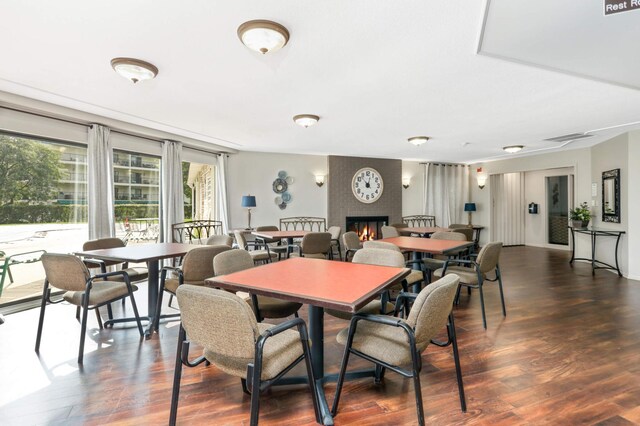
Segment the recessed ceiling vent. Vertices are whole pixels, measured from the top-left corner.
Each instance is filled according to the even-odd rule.
[[[564,135],[556,137],[545,139],[544,138],[545,141],[558,142],[564,142],[571,141],[579,139],[588,138],[593,136],[595,135],[589,134],[578,133],[574,133],[572,134]]]

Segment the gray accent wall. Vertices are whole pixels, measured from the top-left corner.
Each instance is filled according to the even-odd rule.
[[[337,156],[328,156],[328,198],[327,202],[328,212],[328,226],[340,226],[344,233],[345,227],[345,217],[350,216],[389,216],[389,223],[396,223],[401,222],[402,214],[402,160],[399,160]],[[379,200],[370,204],[366,204],[357,200],[352,191],[351,184],[354,174],[363,167],[370,167],[376,169],[382,177],[384,182],[384,190]]]

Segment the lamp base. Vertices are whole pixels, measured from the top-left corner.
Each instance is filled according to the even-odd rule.
[[[468,225],[471,229],[472,225],[473,227],[472,222],[472,214],[470,211],[468,214]]]

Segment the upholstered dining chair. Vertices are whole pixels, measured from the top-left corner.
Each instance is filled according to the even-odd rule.
[[[422,261],[423,263],[428,280],[430,282],[432,278],[433,271],[443,267],[445,262],[446,258],[438,257],[423,257]],[[468,241],[463,233],[455,232],[443,231],[439,231],[434,233],[430,237],[431,239],[440,240],[465,241]]]
[[[331,234],[331,248],[332,258],[334,251],[334,247],[337,248],[338,256],[340,260],[342,260],[341,243],[340,245],[341,226],[330,226],[327,231]]]
[[[310,232],[303,237],[299,247],[299,253],[301,257],[324,259],[331,258],[331,245],[332,235],[328,232]]]
[[[502,247],[502,242],[493,242],[485,245],[478,254],[476,260],[456,259],[450,259],[446,260],[442,268],[434,271],[434,276],[439,277],[454,274],[460,277],[460,286],[465,286],[470,289],[475,287],[479,290],[484,328],[487,328],[483,288],[485,281],[498,282],[500,294],[503,316],[506,316],[506,311],[499,260]],[[494,272],[495,276],[493,279],[486,277],[489,272]],[[457,302],[461,293],[459,288],[456,297]]]
[[[77,362],[82,365],[88,311],[118,300],[128,297],[131,299],[132,307],[140,335],[143,336],[143,331],[133,293],[138,288],[132,285],[126,272],[122,271],[91,275],[88,269],[81,259],[73,255],[65,254],[44,253],[41,258],[45,273],[45,278],[38,327],[35,348],[36,353],[39,352],[46,305],[60,302],[51,300],[51,287],[66,291],[63,295],[62,301],[81,307],[82,311],[79,352]],[[110,280],[117,277],[117,281]]]
[[[474,232],[473,228],[465,227],[459,227],[455,228],[450,228],[451,232],[459,233],[463,234],[466,238],[467,241],[473,241],[473,238]]]
[[[420,261],[408,260],[410,261],[405,261],[405,265],[410,266],[414,264],[418,265],[420,269],[412,269],[409,275],[404,280],[403,286],[413,286],[422,283],[427,284],[426,274]],[[363,243],[363,248],[373,248],[391,250],[400,253],[404,256],[404,254],[400,248],[394,244],[382,241],[377,241],[373,240],[371,241],[367,241]],[[403,287],[405,292],[408,289]],[[398,289],[397,286],[393,289]]]
[[[285,318],[291,315],[298,316],[297,311],[301,308],[302,304],[260,295],[250,295],[246,300],[253,308],[257,321],[260,322],[265,318]],[[250,254],[246,251],[242,250],[231,250],[217,255],[213,260],[213,268],[216,275],[225,275],[251,268],[255,266]]]
[[[243,391],[251,394],[250,425],[257,425],[259,417],[259,393],[267,389],[298,363],[304,359],[317,423],[321,422],[319,407],[314,385],[315,381],[313,373],[306,323],[298,317],[277,325],[257,322],[251,308],[239,297],[224,290],[188,285],[178,287],[177,296],[182,312],[182,320],[178,339],[169,424],[173,426],[176,422],[182,369],[183,364],[192,368],[205,360],[212,363],[225,373],[241,378]],[[188,360],[189,348],[191,341],[204,348],[204,358],[195,363]]]
[[[377,384],[383,379],[386,368],[413,380],[417,410],[418,424],[424,425],[424,413],[419,374],[422,366],[421,354],[431,342],[439,346],[452,344],[462,412],[466,411],[466,406],[452,311],[453,303],[458,286],[458,278],[454,275],[450,275],[424,288],[415,298],[413,306],[406,320],[392,316],[357,314],[351,319],[350,326],[338,333],[336,340],[345,347],[331,413],[336,416],[349,359],[352,354],[374,363],[376,367],[375,380]],[[446,325],[449,342],[441,343],[433,340]]]
[[[393,226],[382,226],[381,228],[382,236],[383,238],[398,237],[400,236],[400,234],[397,227]]]
[[[126,272],[131,282],[147,280],[148,276],[148,271],[146,267],[129,267],[127,262],[100,260],[88,260],[84,262],[88,268],[100,268],[102,274],[107,272],[107,267],[113,266]],[[87,241],[83,244],[83,251],[106,249],[125,247],[124,241],[118,238],[111,237],[109,238],[104,238]],[[118,277],[113,277],[110,279],[118,279]]]
[[[283,255],[287,255],[289,248],[288,244],[283,245],[281,239],[258,237],[255,238],[265,244],[269,244],[269,250],[277,254],[279,261]],[[262,231],[279,231],[278,226],[272,225],[268,225],[264,226],[258,226],[255,230],[259,232]]]
[[[236,230],[234,233],[236,241],[240,249],[248,251],[252,258],[255,263],[269,263],[279,257],[276,253],[272,253],[268,244],[265,244],[257,242],[251,242],[251,243],[247,241],[243,232]],[[250,247],[258,248],[263,247],[265,249],[249,250]]]
[[[226,245],[203,245],[192,249],[185,255],[181,267],[164,266],[161,271],[160,286],[157,300],[154,330],[158,331],[160,317],[164,292],[168,292],[172,296],[176,294],[177,288],[181,285],[185,284],[204,286],[204,279],[215,276],[214,267],[214,259],[216,255],[233,249]],[[165,317],[177,317],[181,314],[177,314],[165,315]]]
[[[350,231],[342,234],[342,240],[345,253],[344,260],[349,261],[350,256],[354,256],[355,252],[362,248],[362,243],[359,238],[356,232]]]
[[[205,245],[225,245],[231,247],[232,247],[233,242],[233,238],[231,236],[227,235],[219,234],[221,235],[213,235],[209,237],[206,241]]]

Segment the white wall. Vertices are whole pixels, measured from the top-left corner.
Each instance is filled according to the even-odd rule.
[[[402,178],[409,178],[411,179],[409,188],[403,189],[402,204],[402,216],[423,214],[423,198],[424,176],[424,165],[422,165],[418,162],[410,161],[402,161]]]
[[[327,184],[321,187],[317,186],[315,182],[315,174],[327,174],[327,156],[319,156],[252,152],[242,152],[229,156],[228,167],[228,190],[231,228],[243,228],[247,226],[247,210],[241,207],[241,199],[243,195],[255,195],[257,207],[252,209],[252,227],[268,225],[279,225],[279,219],[284,217],[299,216],[310,216],[327,217]],[[285,210],[280,210],[273,200],[279,195],[272,191],[272,183],[277,178],[279,170],[283,170],[295,179],[289,190],[292,196],[292,201]]]
[[[570,246],[565,246],[554,244],[548,244],[548,210],[546,188],[546,178],[552,176],[557,176],[570,175],[574,173],[572,166],[568,168],[562,168],[525,172],[525,200],[527,205],[532,202],[538,204],[538,214],[533,214],[525,213],[525,245],[570,250]],[[571,199],[569,202],[569,208],[571,208]]]
[[[628,133],[628,164],[627,171],[622,175],[627,177],[628,197],[626,206],[622,206],[623,215],[622,220],[626,220],[628,234],[622,237],[627,240],[628,256],[628,277],[633,279],[640,280],[640,264],[639,260],[640,252],[640,220],[638,220],[640,209],[640,186],[635,186],[640,183],[640,131],[637,131]]]

